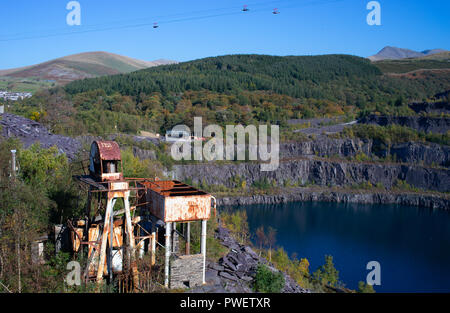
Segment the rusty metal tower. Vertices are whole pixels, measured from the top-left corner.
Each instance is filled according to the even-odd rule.
[[[129,186],[137,182],[124,179],[122,171],[122,165],[120,149],[117,143],[112,141],[94,141],[91,146],[89,165],[89,175],[77,176],[78,180],[89,187],[88,200],[86,211],[87,221],[78,221],[76,229],[69,220],[69,225],[75,237],[74,251],[78,250],[81,244],[89,245],[88,261],[85,272],[86,279],[94,276],[99,285],[103,280],[104,276],[108,275],[112,280],[113,270],[122,270],[113,267],[116,255],[127,265],[132,277],[134,289],[140,284],[136,262],[136,240],[134,232],[132,212],[137,208],[130,206],[130,193],[140,188]],[[95,193],[97,197],[97,210],[91,218],[91,201]],[[83,232],[87,233],[88,241],[83,241]],[[123,219],[114,221],[120,215],[124,215]],[[122,236],[122,229],[124,229],[125,236]],[[125,245],[122,244],[125,238]],[[120,208],[119,201],[122,207]]]
[[[85,280],[93,279],[100,285],[106,276],[112,281],[114,273],[130,274],[134,291],[139,288],[139,275],[136,254],[138,249],[143,254],[145,241],[148,241],[148,249],[151,253],[151,266],[155,265],[155,258],[157,245],[165,250],[164,275],[164,287],[176,288],[189,287],[205,283],[206,253],[206,224],[211,215],[211,208],[215,208],[216,202],[214,196],[175,180],[165,181],[147,178],[124,178],[120,150],[118,143],[111,141],[94,141],[91,146],[89,164],[89,174],[75,177],[88,189],[88,199],[86,209],[86,218],[76,221],[68,220],[68,225],[71,230],[73,251],[77,253],[83,245],[88,245],[88,260],[84,272]],[[200,253],[190,254],[190,222],[201,221],[201,244]],[[178,253],[175,248],[180,235],[185,241],[185,254]],[[137,214],[138,209],[150,222],[151,228],[145,229],[139,225],[143,218]],[[163,245],[157,241],[158,230],[165,230]],[[182,226],[182,233],[177,230],[177,223]],[[94,207],[91,202],[97,202]]]

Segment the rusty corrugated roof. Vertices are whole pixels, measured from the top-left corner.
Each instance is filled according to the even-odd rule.
[[[95,141],[98,147],[100,158],[103,160],[121,160],[121,154],[119,146],[116,141]]]

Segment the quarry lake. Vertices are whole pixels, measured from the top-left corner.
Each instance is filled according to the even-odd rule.
[[[232,210],[243,210],[247,212],[250,231],[253,237],[257,228],[262,225],[266,228],[270,226],[277,230],[277,245],[283,247],[291,256],[294,252],[298,258],[307,258],[310,263],[310,273],[323,264],[325,254],[332,255],[341,280],[347,288],[356,289],[359,281],[365,281],[369,270],[365,270],[369,261],[378,261],[381,266],[381,286],[375,286],[376,292],[450,292],[450,211],[437,210],[414,207],[391,205],[346,204],[311,202],[294,203],[274,205],[252,205],[238,207]],[[224,210],[231,210],[225,206]]]

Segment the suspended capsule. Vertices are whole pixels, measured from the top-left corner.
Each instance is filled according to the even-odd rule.
[[[154,22],[156,23],[153,23],[153,28],[155,28],[155,29],[159,27],[158,23]]]
[[[274,8],[272,13],[275,14],[279,14],[280,13],[276,7],[275,10]]]
[[[242,11],[247,12],[245,11],[249,11],[248,6],[246,5],[244,5]]]

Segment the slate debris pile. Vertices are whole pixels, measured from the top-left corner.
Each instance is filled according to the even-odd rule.
[[[251,247],[239,244],[231,235],[229,230],[220,226],[216,233],[216,237],[220,240],[222,244],[231,250],[227,255],[220,259],[218,263],[209,262],[207,265],[206,276],[207,285],[191,289],[190,292],[212,292],[249,293],[253,292],[251,287],[255,277],[258,264],[265,264],[274,272],[278,271],[265,259],[259,256]],[[285,280],[285,285],[282,291],[284,293],[306,293],[311,291],[302,288],[290,277],[287,274],[283,273]]]
[[[5,113],[0,115],[0,123],[2,131],[2,136],[5,138],[17,137],[23,144],[26,149],[34,143],[39,142],[43,148],[49,148],[53,146],[57,146],[59,153],[65,153],[69,160],[73,160],[82,146],[78,140],[68,137],[59,135],[51,134],[45,126],[35,121],[16,115]]]

